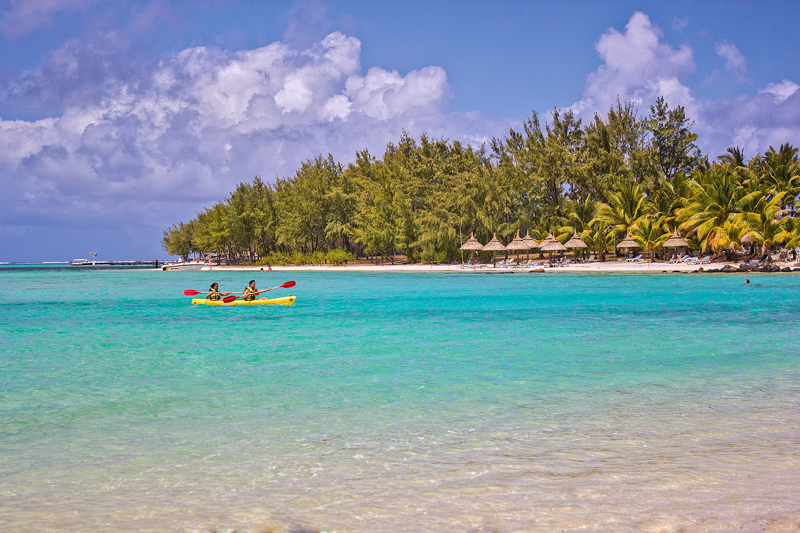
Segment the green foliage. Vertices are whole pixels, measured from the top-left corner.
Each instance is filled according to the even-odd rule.
[[[163,249],[170,255],[178,255],[184,260],[188,260],[189,255],[196,250],[193,241],[194,229],[196,224],[194,221],[187,224],[181,222],[177,225],[172,226],[163,233],[163,237],[161,241]]]
[[[307,260],[306,256],[302,252],[298,251],[294,251],[289,255],[288,262],[293,265],[300,266],[306,264]]]
[[[570,112],[553,111],[545,122],[535,113],[517,129],[478,148],[422,135],[417,141],[404,132],[397,143],[388,143],[380,159],[363,150],[345,167],[329,154],[302,162],[294,175],[266,184],[256,176],[252,182],[238,184],[230,196],[201,211],[193,221],[172,226],[163,233],[162,246],[170,253],[185,258],[194,253],[216,255],[229,262],[266,265],[342,263],[362,254],[394,262],[395,255],[405,255],[408,261],[444,262],[460,256],[459,247],[471,233],[484,244],[495,235],[505,243],[520,229],[539,241],[552,234],[563,242],[576,234],[600,259],[613,250],[615,240],[630,231],[652,254],[662,237],[679,228],[690,243],[703,249],[738,250],[746,237],[767,250],[783,242],[797,243],[798,231],[792,217],[800,191],[800,166],[797,149],[787,144],[747,160],[741,150],[732,147],[712,164],[697,150],[693,124],[682,107],[671,108],[660,98],[645,116],[639,116],[633,103],[616,102],[605,116],[597,115],[585,125]]]
[[[694,170],[704,165],[705,159],[694,143],[697,138],[697,134],[692,133],[690,129],[695,124],[686,117],[684,108],[680,106],[670,110],[664,98],[660,96],[651,108],[651,112],[648,122],[649,129],[652,134],[652,146],[657,164],[662,178],[668,182],[679,172],[690,173]]]
[[[614,235],[613,226],[603,220],[595,220],[580,236],[588,246],[589,251],[595,253],[600,261],[605,261],[605,254],[613,251],[614,241]]]
[[[325,261],[325,254],[321,251],[317,250],[310,254],[308,262],[315,265],[322,265]]]
[[[669,238],[670,234],[665,232],[662,227],[663,220],[647,216],[642,216],[633,227],[632,237],[639,245],[643,249],[650,253],[650,262],[654,261],[654,252],[656,248],[660,248],[663,243]]]
[[[640,185],[634,182],[619,182],[613,191],[608,193],[609,204],[600,204],[598,211],[598,218],[613,224],[618,235],[625,235],[629,230],[645,213],[645,196]]]
[[[345,263],[349,262],[353,260],[353,254],[342,249],[337,248],[331,251],[326,254],[326,260],[332,264],[337,265],[341,265]]]
[[[287,254],[282,252],[275,252],[270,254],[264,258],[265,264],[272,265],[283,266],[287,266],[290,262],[289,258]]]

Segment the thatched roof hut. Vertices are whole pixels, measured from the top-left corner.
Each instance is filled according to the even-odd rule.
[[[684,239],[680,235],[676,227],[673,235],[666,241],[664,242],[663,247],[688,247],[689,243]]]
[[[638,248],[640,245],[630,237],[630,234],[627,234],[626,238],[615,246],[618,248]]]
[[[527,245],[529,249],[536,248],[539,246],[539,242],[538,244],[534,239],[532,239],[528,231],[523,239],[523,242]]]
[[[541,251],[565,251],[567,248],[561,242],[554,238],[551,233],[540,246]]]
[[[483,250],[483,245],[475,238],[473,233],[472,236],[459,248],[462,250]]]
[[[484,251],[503,251],[507,249],[501,242],[497,240],[495,233],[491,241],[485,245],[482,249]]]
[[[576,231],[575,230],[573,237],[563,245],[567,248],[588,248],[588,245],[584,241],[577,237]]]
[[[519,230],[518,230],[515,238],[506,247],[507,250],[526,250],[530,247],[524,243],[523,239],[519,237]]]

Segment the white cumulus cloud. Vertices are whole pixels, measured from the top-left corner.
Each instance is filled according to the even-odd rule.
[[[789,80],[785,79],[778,83],[770,83],[764,88],[757,91],[761,94],[767,93],[775,95],[775,103],[780,103],[796,93],[800,86]]]
[[[88,43],[71,41],[54,51],[39,69],[21,73],[0,88],[0,99],[6,107],[61,108],[60,115],[36,120],[0,120],[0,185],[4,190],[4,208],[0,213],[0,223],[7,233],[12,225],[75,222],[162,227],[192,215],[197,209],[225,196],[238,183],[259,174],[269,181],[277,175],[292,175],[304,159],[329,152],[346,163],[364,148],[380,154],[388,141],[397,141],[403,128],[415,136],[424,133],[465,141],[501,134],[508,124],[492,123],[479,114],[446,113],[450,90],[444,69],[432,65],[403,74],[374,67],[362,73],[360,40],[335,32],[301,51],[279,42],[258,49],[229,53],[210,47],[192,47],[149,65],[130,64],[125,49],[115,51],[111,41]]]
[[[686,81],[695,69],[692,49],[685,45],[676,48],[662,41],[663,34],[643,13],[637,12],[631,18],[622,33],[612,28],[602,35],[595,47],[604,64],[588,76],[582,99],[571,106],[582,118],[591,118],[595,112],[603,117],[619,96],[621,101],[634,101],[642,114],[647,114],[650,106],[662,95],[671,107],[684,106],[688,117],[695,122],[694,130],[699,136],[697,143],[706,154],[713,158],[723,153],[728,146],[740,146],[751,157],[781,143],[800,145],[800,88],[795,82],[785,79],[778,83],[770,83],[755,95],[741,95],[713,100],[698,99]],[[729,83],[737,85],[747,80],[746,59],[735,45],[726,41],[715,45],[715,52],[725,59],[725,71],[729,76],[712,76],[715,83]]]
[[[687,106],[692,104],[692,98],[678,87],[680,76],[692,71],[695,67],[691,48],[684,45],[677,49],[660,42],[662,31],[652,24],[648,16],[636,11],[629,21],[623,34],[612,28],[601,36],[595,47],[603,63],[596,71],[588,76],[583,99],[574,106],[575,110],[593,112],[599,110],[607,111],[619,97],[621,101],[632,101],[640,104],[650,102],[657,96],[664,95],[663,91],[669,91],[669,96],[688,98],[674,103]]]
[[[746,74],[746,61],[744,57],[735,45],[726,41],[715,45],[715,52],[726,60],[725,67],[726,71],[738,74]]]

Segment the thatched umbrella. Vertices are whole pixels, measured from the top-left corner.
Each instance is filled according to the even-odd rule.
[[[588,245],[581,239],[577,237],[576,230],[574,230],[573,237],[563,245],[567,248],[588,248]]]
[[[483,245],[475,238],[473,233],[469,239],[460,247],[461,250],[465,250],[474,251],[483,249]],[[462,263],[463,261],[463,255],[462,257]]]
[[[748,232],[745,236],[741,238],[741,243],[744,244],[751,244],[750,251],[752,254],[754,251],[752,245],[752,244],[757,242],[754,237],[753,234]]]
[[[553,242],[555,239],[552,234],[548,234],[548,236],[540,242],[538,247],[540,250],[540,256],[543,256],[542,251],[542,247]]]
[[[550,255],[552,261],[552,251],[564,251],[568,249],[550,233],[543,243],[539,246],[541,251],[546,251],[551,252]]]
[[[507,249],[501,242],[497,240],[495,233],[491,241],[481,249],[484,251],[493,251],[493,267],[495,264],[496,259],[495,254],[496,251],[503,251]]]
[[[665,248],[671,247],[675,248],[684,247],[689,247],[689,243],[684,239],[681,236],[677,228],[676,228],[673,234],[662,246]]]
[[[684,239],[682,238],[676,227],[673,235],[666,241],[664,242],[663,247],[688,247],[689,243]]]
[[[519,230],[517,230],[516,236],[509,245],[505,246],[507,250],[524,250],[528,249],[528,246],[519,235]]]
[[[634,248],[638,248],[639,244],[631,238],[628,232],[625,239],[621,242],[616,245],[617,248],[622,248],[627,249]]]
[[[540,248],[543,251],[563,251],[567,249],[567,248],[551,234],[541,243]]]
[[[523,238],[523,242],[526,244],[528,250],[535,248],[536,248],[540,245],[535,240],[530,237],[529,230],[526,234],[525,238]],[[527,259],[529,259],[529,252],[528,255]]]
[[[459,248],[465,250],[483,250],[483,245],[475,238],[473,233],[471,237]]]

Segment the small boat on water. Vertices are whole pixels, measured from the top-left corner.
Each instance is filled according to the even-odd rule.
[[[180,262],[168,263],[165,264],[160,268],[164,271],[199,271],[208,266],[207,264],[202,262],[196,261],[189,261],[185,262],[181,261]]]
[[[236,300],[229,303],[225,303],[221,300],[210,300],[203,298],[196,298],[192,299],[192,304],[199,305],[277,305],[293,305],[296,299],[296,296],[287,296],[279,298],[247,301],[241,300]]]

